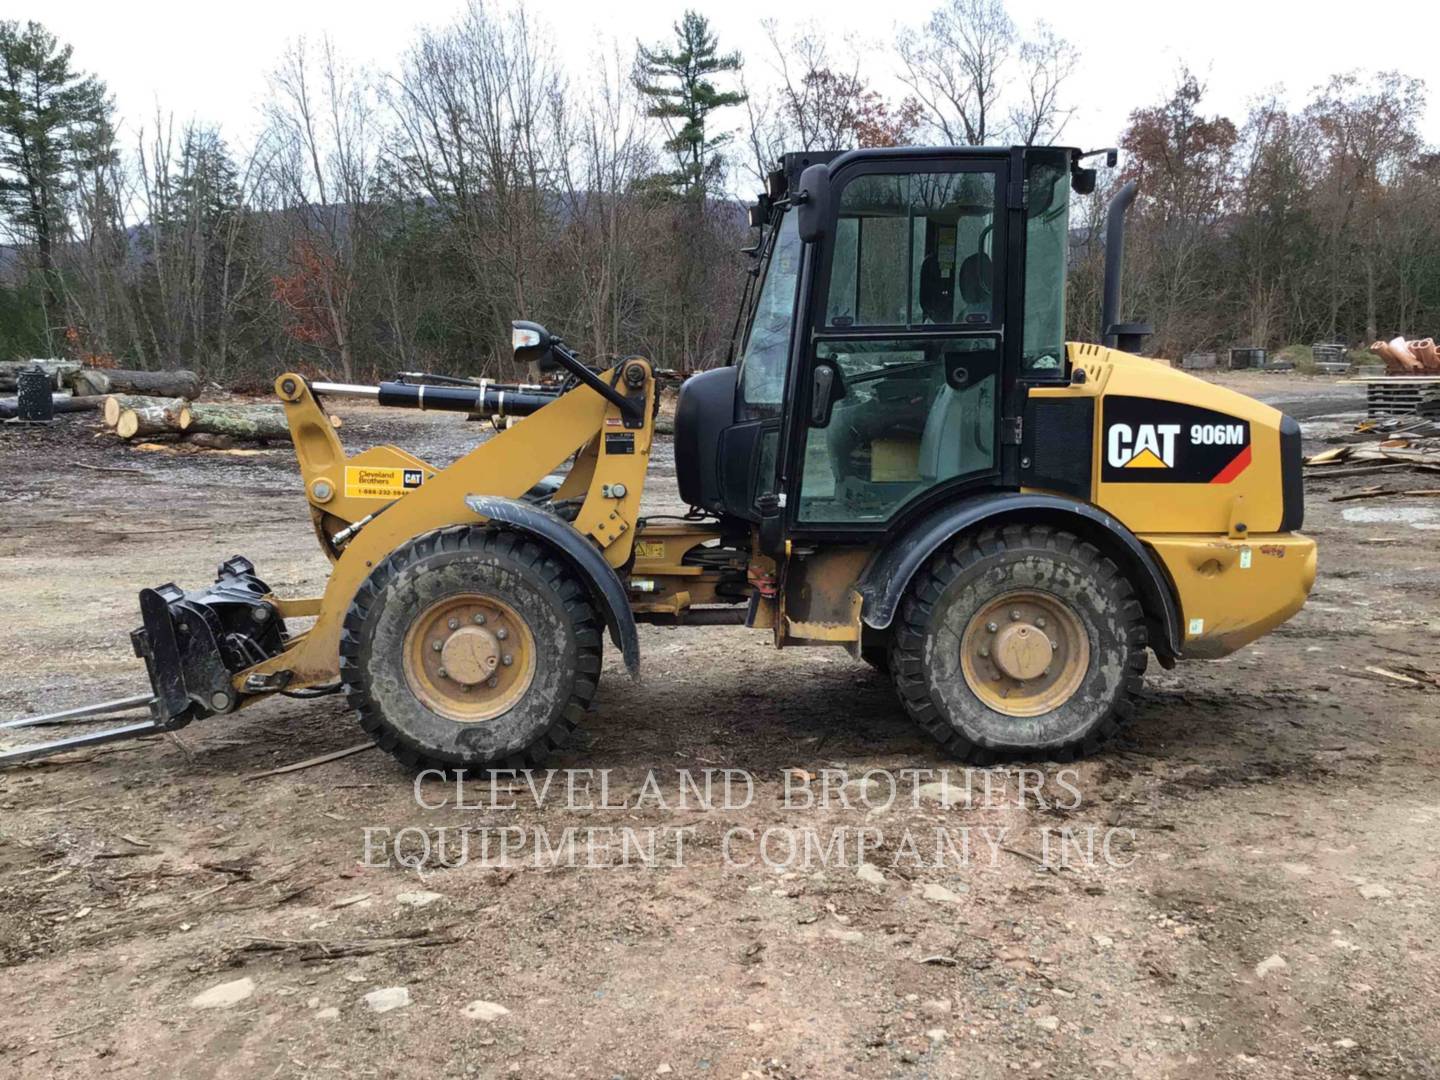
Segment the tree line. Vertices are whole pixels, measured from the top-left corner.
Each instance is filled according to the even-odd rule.
[[[725,48],[704,16],[693,11],[649,42],[600,50],[582,77],[562,71],[553,39],[518,0],[475,0],[449,25],[424,31],[381,74],[358,71],[327,41],[293,41],[275,63],[258,135],[235,146],[218,127],[161,111],[125,138],[102,79],[76,68],[71,50],[37,23],[0,22],[0,217],[10,242],[0,249],[0,357],[57,356],[137,368],[190,367],[225,383],[262,385],[283,368],[358,380],[403,369],[495,374],[507,353],[510,318],[542,320],[594,359],[640,352],[685,371],[724,361],[751,261],[741,192],[755,189],[783,151],[869,146],[1063,141],[1079,53],[1045,25],[1018,27],[1000,0],[944,0],[923,24],[901,30],[890,56],[835,39],[815,24],[765,23],[766,48],[748,58]],[[1126,313],[1154,323],[1153,351],[1168,356],[1199,348],[1421,334],[1440,306],[1440,160],[1415,129],[1425,86],[1394,74],[1336,76],[1293,112],[1272,95],[1238,122],[1207,112],[1202,82],[1186,72],[1161,102],[1137,107],[1120,139],[1122,163],[1076,211],[1069,306],[1072,337],[1097,337],[1104,198],[1125,179],[1140,180],[1142,194],[1131,215]],[[875,89],[882,65],[904,89],[897,98]]]

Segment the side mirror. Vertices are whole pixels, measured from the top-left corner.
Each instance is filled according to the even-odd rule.
[[[541,324],[515,319],[512,323],[512,342],[513,358],[517,364],[525,365],[534,363],[540,371],[554,370],[557,366],[550,355],[554,339]]]
[[[813,165],[806,168],[800,177],[799,190],[794,197],[797,201],[797,223],[800,239],[806,243],[817,243],[824,234],[828,218],[830,199],[829,171],[825,165]]]
[[[830,422],[835,402],[845,396],[843,380],[837,365],[831,360],[817,360],[812,371],[812,382],[810,406],[810,423],[812,427],[825,428]]]
[[[762,194],[757,197],[757,202],[748,208],[748,223],[751,228],[762,228],[768,220],[771,207],[771,200],[767,194]]]

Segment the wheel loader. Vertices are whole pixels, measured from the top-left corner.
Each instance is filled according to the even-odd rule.
[[[1137,355],[1147,327],[1118,321],[1127,184],[1108,209],[1103,344],[1064,342],[1070,194],[1092,192],[1097,174],[1078,149],[1025,146],[1005,148],[909,148],[787,155],[749,215],[760,236],[732,362],[687,379],[675,406],[674,459],[684,516],[646,516],[641,506],[658,414],[655,363],[638,355],[595,369],[541,325],[513,323],[516,362],[556,374],[550,385],[401,376],[374,387],[331,384],[287,373],[277,379],[316,536],[333,567],[321,597],[281,597],[239,556],[221,566],[215,583],[189,592],[170,584],[142,591],[133,647],[148,669],[151,693],[6,726],[144,710],[148,715],[111,728],[3,752],[10,762],[229,714],[271,696],[343,692],[366,734],[410,768],[524,767],[565,741],[596,698],[607,638],[633,677],[641,668],[638,622],[739,623],[770,636],[775,646],[840,645],[888,674],[906,711],[952,755],[977,764],[1018,757],[1064,759],[1094,752],[1126,725],[1148,661],[1222,658],[1284,622],[1302,606],[1315,576],[1316,545],[1302,534],[1301,431],[1273,408]],[[443,469],[392,445],[346,454],[323,403],[354,395],[385,405],[506,418],[500,431]]]

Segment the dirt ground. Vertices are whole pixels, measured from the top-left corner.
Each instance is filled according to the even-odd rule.
[[[1320,575],[1307,607],[1287,626],[1225,661],[1151,670],[1137,722],[1121,744],[1075,767],[973,772],[968,778],[907,721],[887,681],[836,649],[775,649],[742,628],[642,628],[643,680],[630,683],[611,650],[597,706],[556,768],[580,771],[498,784],[421,784],[374,749],[279,777],[253,774],[362,741],[341,699],[272,700],[165,738],[105,747],[0,774],[0,1074],[14,1076],[1012,1077],[1432,1077],[1440,1075],[1440,979],[1433,885],[1440,873],[1440,691],[1367,672],[1366,667],[1440,669],[1440,509],[1419,498],[1330,502],[1364,478],[1309,484],[1306,530],[1321,543]],[[0,718],[141,691],[144,672],[128,648],[139,586],[206,583],[223,557],[243,552],[277,591],[318,591],[328,567],[313,541],[288,449],[247,456],[137,451],[96,435],[98,421],[82,415],[41,430],[0,424]],[[1310,444],[1341,436],[1362,405],[1358,389],[1294,376],[1243,374],[1224,379],[1303,418]],[[342,436],[352,448],[390,439],[441,462],[460,454],[481,426],[444,418],[349,407]],[[732,797],[697,806],[705,770],[734,770]],[[674,488],[667,444],[655,456],[652,507]],[[938,837],[969,837],[968,858],[937,857]],[[379,1012],[365,996],[400,987],[409,1004]],[[196,996],[236,981],[227,1006],[200,1008]]]

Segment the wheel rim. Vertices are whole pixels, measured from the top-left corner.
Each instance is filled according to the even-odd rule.
[[[1063,705],[1080,687],[1089,663],[1089,641],[1079,617],[1069,605],[1053,594],[1031,590],[1019,590],[991,599],[971,617],[961,638],[961,666],[969,688],[988,708],[1013,717],[1030,717],[1047,713]]]
[[[458,723],[476,723],[491,720],[507,712],[523,698],[534,678],[536,649],[533,635],[528,625],[509,604],[484,594],[460,594],[439,601],[417,616],[407,632],[404,645],[404,673],[410,689],[432,712]]]

